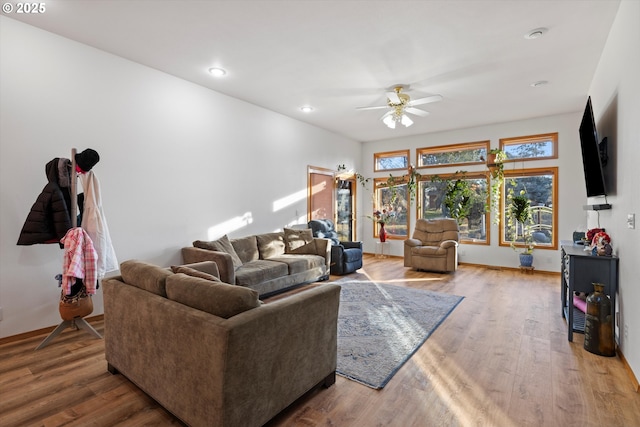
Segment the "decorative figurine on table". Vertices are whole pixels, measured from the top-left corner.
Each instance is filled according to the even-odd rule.
[[[591,245],[593,255],[604,256],[612,256],[611,238],[607,233],[603,231],[598,231],[593,237]]]

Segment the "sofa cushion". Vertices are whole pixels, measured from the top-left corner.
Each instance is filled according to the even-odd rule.
[[[234,268],[236,269],[242,265],[242,262],[231,243],[227,235],[225,235],[218,240],[212,241],[205,241],[197,240],[193,242],[193,246],[198,248],[210,250],[215,251],[224,252],[230,255],[233,262]]]
[[[171,266],[171,270],[175,273],[182,273],[192,277],[196,277],[211,281],[217,282],[221,282],[219,278],[215,276],[205,272],[197,270],[193,268],[185,266]]]
[[[418,256],[439,257],[444,257],[448,254],[447,250],[439,246],[421,246],[417,247],[411,248],[411,252],[413,256]]]
[[[326,261],[325,258],[317,255],[289,254],[285,254],[268,259],[270,261],[275,261],[285,263],[288,267],[289,275],[292,275],[304,272],[316,268],[325,266]]]
[[[260,259],[264,260],[272,257],[280,255],[285,253],[284,233],[280,232],[276,232],[274,233],[269,233],[257,235],[257,240],[258,248],[260,255]]]
[[[242,237],[244,238],[231,239],[231,243],[235,251],[243,264],[252,261],[259,259],[259,255],[256,236],[252,236]]]
[[[179,273],[167,278],[166,284],[167,298],[188,306],[226,319],[248,310],[260,306],[257,291],[242,287],[221,283],[216,283],[203,279],[189,276]]]
[[[120,270],[123,281],[128,284],[161,296],[166,297],[166,278],[173,275],[170,270],[138,260],[128,260],[120,264]]]
[[[315,245],[313,241],[313,234],[311,229],[296,229],[284,228],[285,253],[296,253],[296,249],[300,253],[315,253]],[[306,248],[303,250],[299,249],[301,248]]]
[[[458,241],[458,226],[455,220],[446,218],[448,219],[427,220],[423,219],[418,220],[412,237],[421,241],[423,245],[430,246],[437,246],[444,240],[453,240]]]
[[[246,264],[245,264],[235,271],[236,279],[236,285],[251,287],[264,282],[288,275],[288,267],[285,263],[268,260],[257,260]]]
[[[346,262],[356,262],[361,260],[362,258],[362,250],[357,248],[347,248],[349,249],[344,249],[343,254],[343,261]]]

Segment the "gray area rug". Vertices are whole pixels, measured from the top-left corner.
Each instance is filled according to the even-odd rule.
[[[377,283],[369,281],[353,281],[342,279],[335,282],[342,286],[338,324],[338,347],[337,374],[376,389],[381,389],[445,319],[461,301],[463,297],[430,291]]]

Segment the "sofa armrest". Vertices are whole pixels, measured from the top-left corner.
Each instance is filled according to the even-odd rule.
[[[214,261],[218,266],[220,281],[231,284],[236,284],[235,277],[235,269],[231,257],[228,253],[208,250],[194,247],[183,247],[182,252],[183,262],[186,264],[196,263],[206,261]]]
[[[346,249],[358,249],[363,250],[363,243],[360,241],[341,241],[340,244]]]
[[[446,240],[441,242],[440,247],[444,249],[447,249],[451,247],[456,247],[459,245],[458,242],[457,242],[453,240]]]
[[[203,261],[201,262],[193,263],[189,264],[185,264],[184,267],[188,267],[198,271],[206,273],[211,275],[220,279],[220,273],[216,262],[212,261]]]
[[[412,247],[423,246],[422,241],[421,241],[417,239],[409,238],[410,239],[405,239],[404,244],[406,246]]]
[[[313,240],[316,246],[316,254],[325,258],[326,269],[328,274],[330,268],[331,258],[331,249],[332,247],[329,239],[323,238],[314,238]]]
[[[417,239],[409,238],[404,240],[404,267],[413,267],[412,248],[422,246],[422,241]]]

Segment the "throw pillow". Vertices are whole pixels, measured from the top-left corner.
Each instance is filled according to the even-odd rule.
[[[193,242],[193,246],[198,248],[222,252],[229,254],[231,256],[233,263],[235,269],[239,268],[243,264],[232,245],[227,235],[225,235],[218,240],[212,241],[202,241],[198,240]]]
[[[189,267],[183,266],[171,266],[171,270],[175,273],[182,273],[192,277],[196,277],[215,282],[221,282],[219,278],[215,276]]]
[[[280,232],[275,232],[273,233],[267,233],[256,235],[260,259],[267,259],[281,255],[285,253],[284,233]]]
[[[284,236],[287,253],[297,248],[309,243],[313,241],[313,235],[311,229],[296,229],[284,228]]]
[[[315,253],[315,244],[313,241],[312,229],[294,229],[284,228],[285,250],[286,253]]]
[[[258,292],[249,288],[221,283],[213,282],[198,278],[188,276],[182,273],[177,273],[167,278],[166,284],[167,298],[193,308],[227,319],[243,312],[261,306],[258,297]]]

